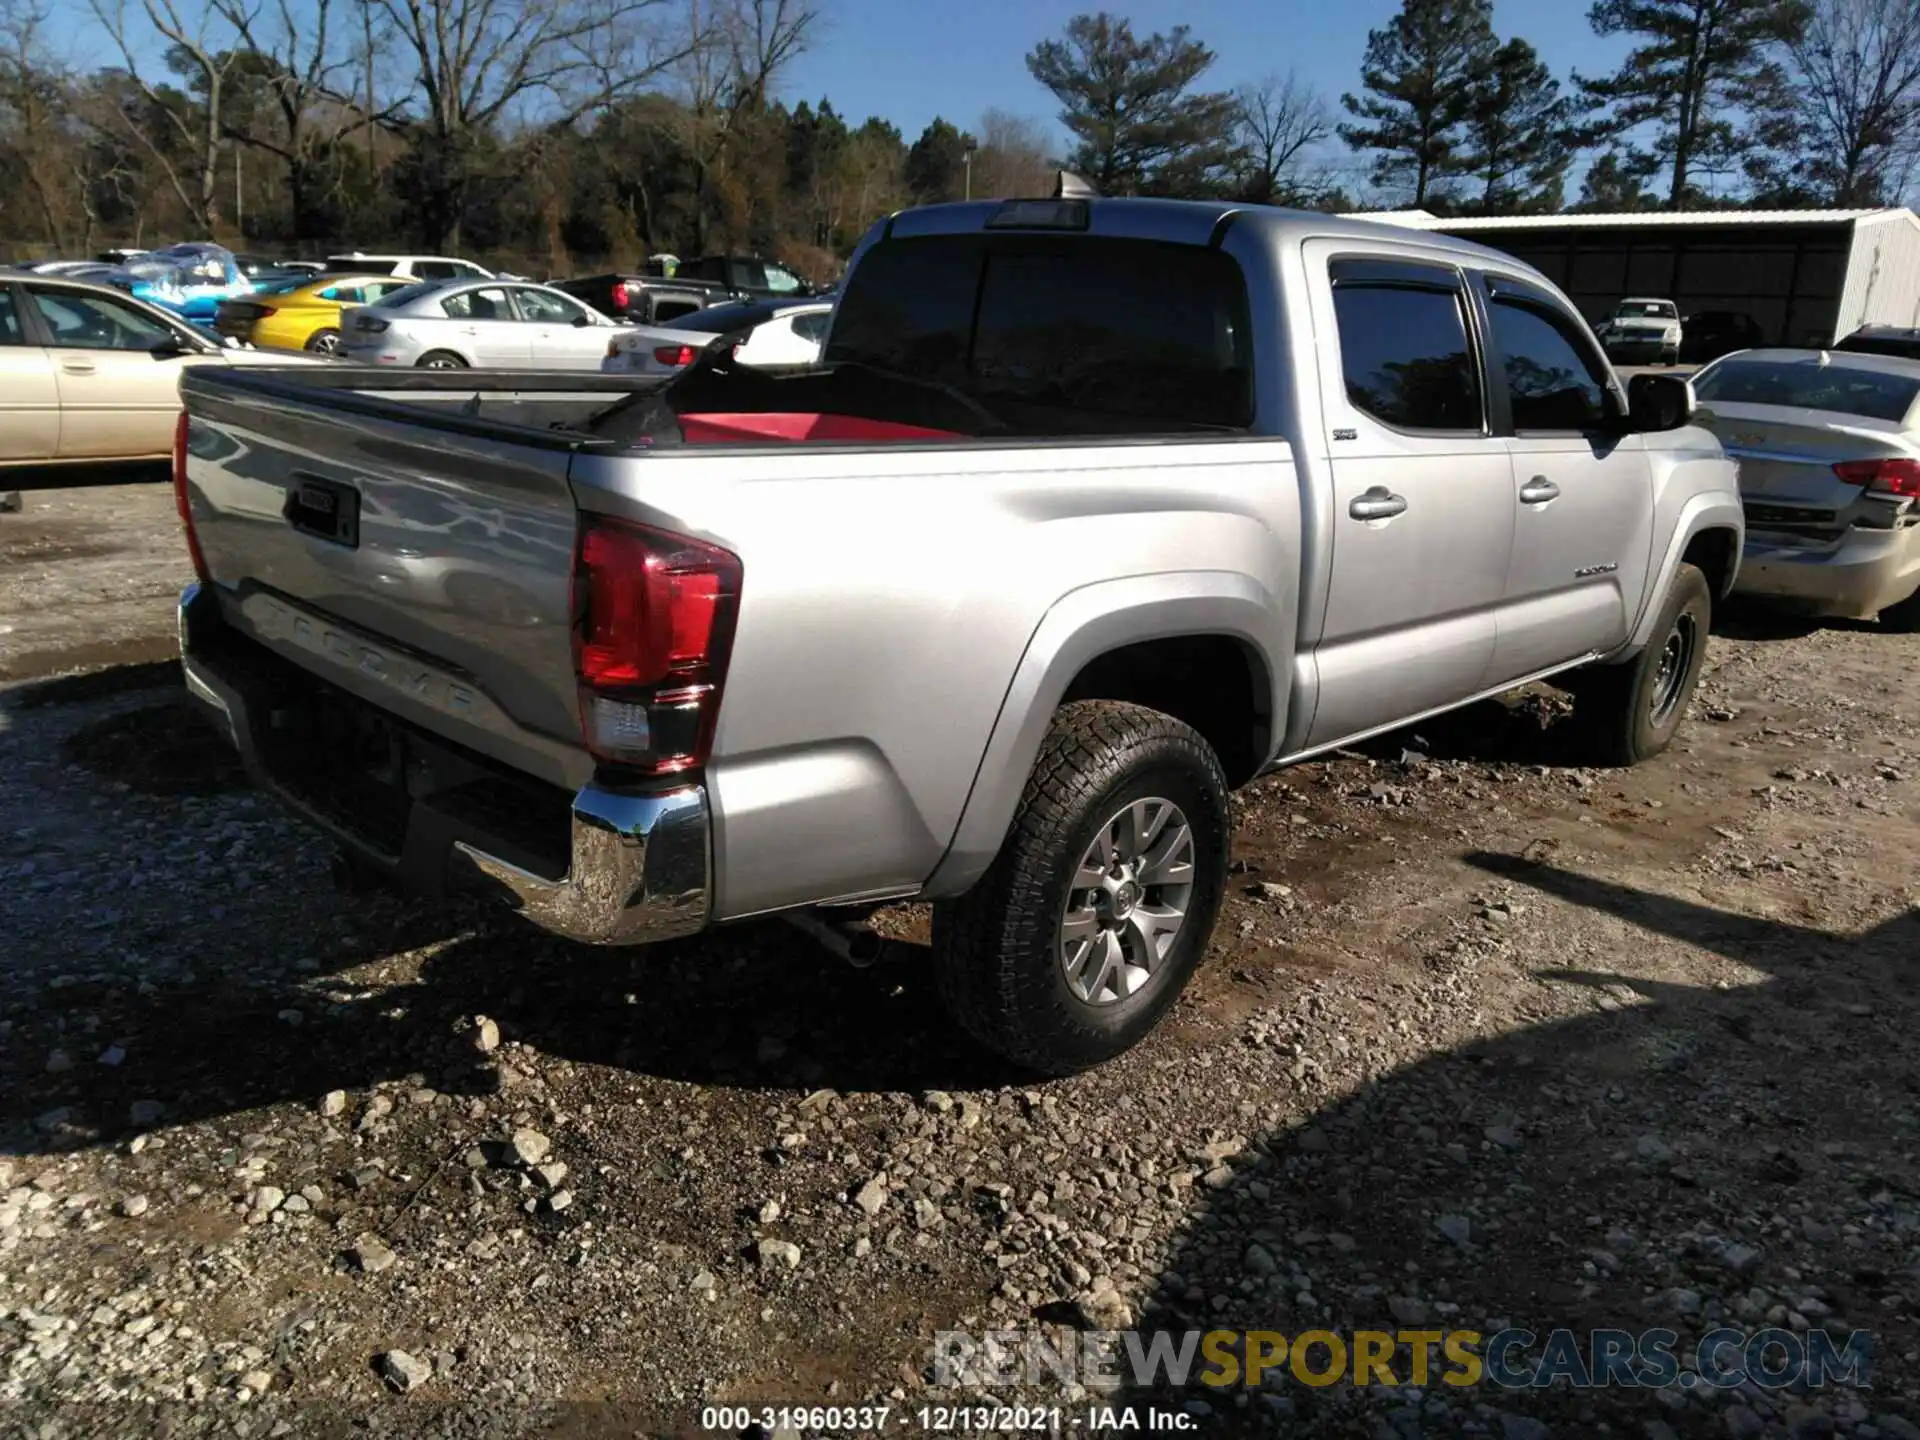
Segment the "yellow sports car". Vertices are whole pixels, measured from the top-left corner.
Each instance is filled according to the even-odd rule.
[[[338,275],[304,276],[274,282],[250,294],[220,302],[213,325],[219,334],[245,340],[258,347],[309,351],[327,356],[341,352],[339,324],[343,307],[372,304],[386,295],[416,283],[413,279],[389,276]]]

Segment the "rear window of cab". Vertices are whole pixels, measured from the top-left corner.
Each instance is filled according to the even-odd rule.
[[[1010,407],[1128,417],[1131,428],[1246,428],[1254,412],[1250,313],[1244,277],[1232,256],[1208,247],[1122,238],[1002,234],[883,240],[864,253],[838,307],[824,361],[863,364],[948,386],[1001,412]],[[1020,425],[1029,434],[1045,426]]]

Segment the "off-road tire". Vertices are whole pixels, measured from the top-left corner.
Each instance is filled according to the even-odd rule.
[[[1878,620],[1882,628],[1897,633],[1920,633],[1920,591],[1903,600],[1879,610]]]
[[[1693,564],[1680,564],[1663,600],[1648,644],[1629,662],[1583,670],[1569,687],[1576,696],[1574,721],[1581,727],[1584,752],[1597,764],[1628,767],[1664,752],[1682,723],[1703,666],[1712,613],[1712,592],[1703,572]],[[1691,633],[1676,691],[1656,722],[1654,711],[1662,660],[1670,640],[1685,625]]]
[[[416,368],[469,369],[468,363],[461,357],[453,352],[444,350],[433,350],[421,356],[416,362]]]
[[[935,908],[933,931],[936,984],[943,1001],[960,1026],[981,1044],[1024,1067],[1045,1074],[1069,1074],[1106,1061],[1138,1043],[1172,1007],[1204,954],[1218,911],[1227,875],[1230,822],[1227,782],[1214,750],[1192,728],[1158,711],[1116,701],[1085,701],[1063,705],[1052,722],[1002,848],[983,878],[965,895]],[[1129,801],[1149,797],[1171,799],[1186,815],[1194,840],[1194,878],[1185,920],[1165,956],[1140,989],[1120,1000],[1091,1005],[1072,992],[1059,959],[1059,927],[1077,865],[1103,824]]]

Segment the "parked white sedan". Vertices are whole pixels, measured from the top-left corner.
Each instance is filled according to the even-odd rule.
[[[818,363],[833,309],[831,300],[733,302],[705,308],[658,326],[623,326],[608,344],[602,369],[612,374],[670,375],[692,363],[700,351],[720,335],[743,330],[750,332],[734,351],[734,360],[760,368],[798,368]]]
[[[340,323],[344,356],[355,363],[432,368],[598,369],[607,352],[609,332],[620,326],[561,292],[540,284],[491,281],[428,281],[399,290],[372,305],[346,310]]]
[[[1881,355],[1786,349],[1738,351],[1714,362],[1694,377],[1700,422],[1718,436],[1726,453],[1737,460],[1748,533],[1735,589],[1788,601],[1817,616],[1879,619],[1884,627],[1905,631],[1920,629],[1920,362]]]

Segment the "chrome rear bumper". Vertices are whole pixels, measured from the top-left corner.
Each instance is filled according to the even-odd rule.
[[[711,821],[705,786],[695,783],[632,793],[589,782],[572,796],[568,818],[570,843],[563,876],[512,838],[490,832],[483,816],[430,795],[412,798],[407,807],[404,836],[389,847],[371,841],[351,816],[300,793],[272,761],[255,727],[270,704],[255,667],[289,664],[223,626],[215,597],[195,583],[182,594],[178,613],[181,656],[187,689],[232,741],[253,781],[348,849],[411,889],[429,893],[472,882],[495,889],[541,927],[583,943],[616,945],[653,942],[694,934],[708,923],[711,897]],[[563,804],[565,791],[550,792]]]

